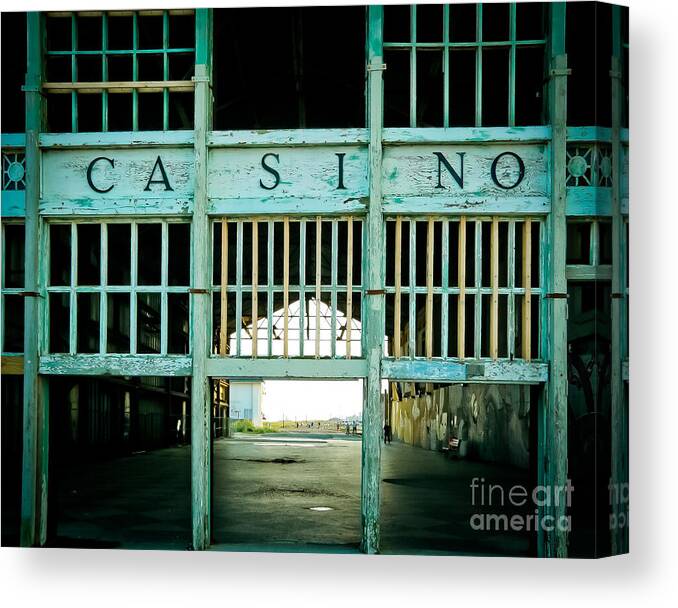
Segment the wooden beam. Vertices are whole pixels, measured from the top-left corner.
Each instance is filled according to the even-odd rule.
[[[128,94],[134,91],[141,93],[161,93],[165,91],[181,93],[193,92],[195,87],[192,81],[119,81],[97,82],[43,82],[42,89],[49,94],[69,94],[75,91],[79,94],[99,94],[103,92],[114,94]]]
[[[548,350],[546,356],[550,363],[550,376],[546,391],[542,395],[538,416],[538,483],[550,488],[565,487],[568,479],[568,462],[567,441],[568,437],[567,368],[567,300],[564,296],[567,290],[566,271],[566,169],[567,57],[565,50],[565,2],[557,2],[549,5],[551,26],[550,45],[549,115],[552,126],[551,159],[551,213],[548,219],[551,250],[551,262],[549,276],[545,278],[548,285]],[[538,554],[549,557],[568,557],[568,533],[556,525],[555,530],[539,533]],[[554,522],[567,515],[565,501],[561,501],[557,506],[540,508],[539,516],[552,515]]]
[[[612,217],[612,288],[611,317],[611,481],[613,492],[611,508],[616,524],[611,530],[611,554],[621,554],[629,551],[628,502],[629,463],[628,446],[628,416],[623,373],[623,361],[627,346],[627,312],[625,306],[627,295],[626,272],[626,259],[624,243],[625,227],[622,206],[622,191],[623,159],[621,140],[623,98],[622,77],[623,64],[621,10],[629,10],[619,6],[613,6],[613,32],[612,67],[610,75],[612,79]],[[628,361],[626,371],[628,379]]]
[[[191,296],[191,326],[193,363],[191,389],[191,485],[192,507],[192,540],[194,550],[204,550],[209,544],[210,540],[211,396],[206,371],[206,364],[210,341],[207,319],[211,310],[210,302],[211,298],[208,255],[209,229],[207,210],[208,153],[207,144],[207,133],[211,128],[212,97],[210,83],[212,75],[211,65],[212,45],[212,9],[197,9],[195,21],[196,50],[194,111],[195,119],[195,189],[192,240],[192,283],[194,290]]]
[[[367,58],[368,66],[367,98],[368,108],[368,126],[370,130],[369,157],[369,201],[366,225],[367,233],[366,303],[363,307],[365,356],[368,367],[368,376],[364,384],[363,399],[363,423],[361,489],[362,550],[366,553],[375,553],[379,551],[380,531],[381,447],[384,415],[381,394],[381,370],[384,317],[384,239],[382,205],[382,190],[383,64],[383,6],[369,5],[368,10]]]
[[[24,359],[23,355],[2,355],[0,358],[0,373],[3,375],[24,375]]]
[[[47,381],[38,377],[41,302],[44,298],[24,297],[24,346],[22,482],[20,530],[20,546],[44,545],[47,539],[47,510],[49,434],[49,398]],[[28,12],[27,17],[27,50],[28,70],[26,78],[26,177],[25,203],[26,207],[25,234],[25,290],[29,293],[44,293],[44,285],[40,284],[41,269],[45,262],[44,252],[39,248],[41,227],[39,215],[41,157],[38,140],[43,125],[44,105],[40,90],[42,78],[42,20],[39,12]]]

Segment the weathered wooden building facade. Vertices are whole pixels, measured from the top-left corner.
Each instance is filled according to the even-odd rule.
[[[2,297],[3,449],[20,453],[20,544],[43,545],[48,539],[50,407],[60,377],[167,379],[155,387],[186,420],[191,446],[192,544],[202,550],[210,543],[210,448],[214,395],[209,383],[216,378],[363,378],[364,387],[361,507],[364,552],[379,551],[382,379],[417,384],[516,384],[532,386],[537,484],[565,486],[573,462],[594,453],[573,454],[584,437],[597,445],[597,435],[581,428],[605,420],[611,488],[627,483],[628,279],[628,10],[593,3],[197,10],[3,14],[2,219]],[[538,537],[540,556],[567,556],[568,536],[555,530]],[[627,550],[628,527],[619,524],[608,531],[613,553]],[[611,513],[620,522],[628,503],[612,500]],[[292,342],[290,315],[306,320]],[[565,512],[564,504],[543,507],[543,514],[557,517]],[[310,301],[327,304],[326,330],[321,330],[320,307]]]

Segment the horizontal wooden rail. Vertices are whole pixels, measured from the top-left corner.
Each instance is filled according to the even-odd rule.
[[[79,354],[75,355],[61,354],[44,355],[40,358],[39,373],[51,375],[126,376],[190,376],[192,372],[192,357],[183,355],[117,355]]]
[[[367,377],[368,366],[364,359],[353,358],[344,360],[315,358],[301,359],[267,358],[249,359],[220,357],[218,358],[209,358],[206,365],[207,375],[213,377],[260,379],[270,379],[274,378],[289,379],[351,379]]]
[[[42,88],[46,93],[61,94],[67,94],[73,92],[84,94],[96,94],[106,91],[112,94],[130,93],[134,91],[141,93],[159,93],[167,90],[171,92],[192,92],[194,89],[194,82],[186,80],[165,81],[127,81],[105,82],[47,82],[43,83]]]
[[[539,362],[513,361],[495,361],[484,359],[469,361],[430,360],[384,359],[382,363],[382,378],[405,381],[436,382],[462,382],[514,384],[534,384],[546,382],[548,378],[548,364]]]

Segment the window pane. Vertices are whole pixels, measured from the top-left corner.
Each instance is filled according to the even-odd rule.
[[[168,228],[169,242],[168,246],[169,250],[168,284],[173,286],[177,285],[186,286],[190,285],[190,224],[186,223],[169,223]]]
[[[131,251],[131,224],[110,224],[107,226],[108,236],[108,285],[130,285]]]
[[[476,57],[476,52],[473,48],[468,50],[458,50],[450,51],[450,126],[473,126],[475,122]]]
[[[516,52],[515,119],[516,125],[538,125],[543,124],[543,103],[544,63],[544,47],[517,48]]]
[[[160,224],[138,224],[138,285],[160,285],[161,281],[161,247],[162,233]]]
[[[50,310],[49,308],[50,330],[50,352],[55,353],[60,353],[69,352],[70,303],[70,298],[69,294],[61,293],[51,293],[49,298]]]
[[[160,353],[161,300],[161,296],[157,293],[143,293],[137,295],[137,349],[139,353]]]
[[[508,124],[508,87],[509,53],[508,49],[500,48],[484,48],[482,54],[483,63],[482,112],[482,126],[504,126]]]
[[[112,353],[128,353],[130,350],[130,294],[126,293],[115,293],[113,294],[108,294],[107,311],[107,352]]]
[[[24,297],[17,295],[6,295],[3,297],[4,311],[4,328],[3,337],[4,343],[2,347],[3,352],[12,352],[16,353],[23,352],[24,330]]]
[[[99,285],[101,280],[100,269],[101,237],[101,228],[100,224],[81,224],[77,226],[78,234],[78,262],[77,285]]]
[[[439,51],[418,51],[417,56],[417,127],[434,127],[443,125],[443,79],[442,62],[443,54]]]
[[[168,352],[176,354],[184,354],[189,352],[189,299],[188,294],[168,294]]]
[[[567,264],[583,264],[587,265],[591,263],[590,258],[590,231],[591,225],[587,222],[569,222],[567,226]]]
[[[483,41],[508,41],[510,37],[509,32],[509,17],[510,7],[508,3],[482,3]]]
[[[20,224],[5,224],[4,229],[5,240],[4,261],[4,287],[13,288],[19,288],[24,286],[24,265],[25,243],[24,237],[25,233],[24,225]]]
[[[71,267],[71,225],[67,224],[54,224],[50,226],[50,285],[59,286],[69,285],[71,281],[70,273]]]
[[[99,294],[82,293],[78,294],[77,321],[77,351],[80,353],[94,353],[99,352],[100,298]]]

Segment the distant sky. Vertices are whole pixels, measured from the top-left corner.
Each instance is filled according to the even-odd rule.
[[[283,420],[283,413],[286,420],[325,419],[332,417],[344,418],[353,415],[359,415],[362,411],[362,380],[340,381],[275,381],[269,380],[265,382],[262,412],[268,421]]]

